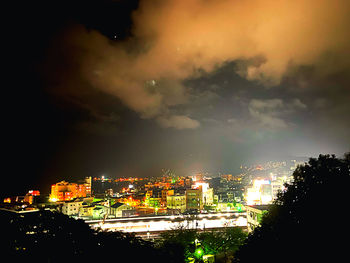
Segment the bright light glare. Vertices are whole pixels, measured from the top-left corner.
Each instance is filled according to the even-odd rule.
[[[234,226],[247,226],[247,221],[245,217],[241,216],[237,218],[227,218],[230,214],[219,213],[214,217],[209,216],[202,218],[198,218],[198,220],[183,220],[174,222],[173,219],[176,218],[181,218],[181,216],[161,216],[149,218],[145,217],[139,218],[135,218],[135,220],[130,220],[130,218],[110,219],[106,220],[105,224],[99,226],[97,220],[89,223],[94,223],[94,227],[101,227],[106,230],[130,232],[164,231],[173,229],[178,227],[181,225],[189,229],[208,229],[213,228],[224,227],[228,224]],[[164,219],[162,220],[155,220],[157,219]]]
[[[58,200],[59,199],[52,197],[54,198],[50,198],[49,201],[52,202],[57,202]]]
[[[197,256],[200,256],[204,253],[202,249],[200,248],[198,248],[198,250],[197,248],[195,252]]]

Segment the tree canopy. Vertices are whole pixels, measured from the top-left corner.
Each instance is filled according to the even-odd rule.
[[[116,261],[121,260],[129,262],[142,262],[146,261],[161,262],[165,260],[169,262],[185,262],[190,257],[195,257],[196,253],[201,252],[196,259],[200,261],[203,255],[211,254],[217,256],[217,262],[222,262],[231,257],[246,238],[246,234],[239,228],[225,228],[219,231],[208,231],[200,232],[183,228],[163,233],[161,239],[155,243],[137,237],[131,233],[96,230],[91,229],[83,220],[77,220],[57,212],[43,211],[21,214],[0,210],[0,215],[2,231],[0,238],[0,248],[4,258],[8,257],[15,262],[27,261],[34,262],[79,262]]]
[[[246,237],[246,233],[240,228],[236,227],[232,228],[228,227],[221,230],[199,232],[195,230],[178,228],[172,231],[163,232],[162,237],[158,243],[159,247],[167,254],[167,262],[186,262],[190,258],[194,258],[200,261],[201,257],[197,257],[197,252],[200,251],[200,256],[209,254],[215,256],[217,262],[225,262],[230,258],[232,258],[234,253],[243,243]]]
[[[248,237],[245,243],[236,254],[235,262],[254,262],[254,260],[273,262],[319,262],[343,260],[348,257],[346,248],[349,236],[348,210],[350,197],[350,154],[346,153],[344,158],[337,158],[333,155],[320,155],[318,159],[312,158],[304,165],[299,166],[293,173],[294,181],[286,186],[287,190],[279,195],[268,214],[263,218],[261,226],[255,229],[253,233]]]
[[[1,226],[2,228],[0,242],[1,240],[0,248],[2,251],[2,257],[11,259],[12,262],[28,261],[29,262],[95,262],[100,260],[115,261],[122,258],[130,262],[140,262],[144,260],[145,255],[154,262],[161,261],[158,252],[154,247],[152,243],[141,239],[130,233],[102,231],[93,230],[82,220],[77,220],[57,212],[43,211],[30,213],[20,214],[4,211],[0,211]]]

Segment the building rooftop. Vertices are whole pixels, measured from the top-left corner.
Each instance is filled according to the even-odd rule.
[[[251,207],[255,209],[263,211],[263,210],[268,211],[271,209],[271,205],[249,205],[246,207]]]
[[[125,204],[123,203],[118,202],[114,204],[110,207],[114,208],[117,208]]]

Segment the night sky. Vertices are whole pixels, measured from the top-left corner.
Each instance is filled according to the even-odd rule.
[[[350,5],[348,0],[302,0],[288,1],[258,0],[245,1],[215,0],[92,1],[25,1],[16,4],[3,33],[3,64],[5,68],[2,88],[3,112],[2,124],[4,146],[1,195],[23,195],[28,189],[37,189],[47,193],[51,184],[64,180],[72,181],[88,176],[128,177],[160,175],[163,168],[170,169],[180,176],[196,172],[237,173],[239,165],[268,160],[277,160],[293,156],[308,157],[328,152],[340,156],[350,150],[350,32]]]

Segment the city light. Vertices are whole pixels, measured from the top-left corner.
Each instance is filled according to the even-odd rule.
[[[236,176],[231,174],[220,175],[222,189],[211,185],[211,181],[201,174],[196,174],[194,182],[189,176],[177,176],[175,181],[173,175],[164,175],[160,177],[142,179],[130,177],[115,179],[103,177],[94,177],[92,185],[91,178],[86,178],[75,183],[62,181],[52,185],[49,201],[57,204],[57,210],[67,215],[82,219],[93,228],[100,228],[106,230],[138,233],[140,235],[151,232],[151,236],[157,235],[161,232],[179,228],[201,230],[217,229],[229,227],[247,228],[246,205],[271,203],[274,189],[283,181],[289,177],[285,174],[273,173],[276,177],[270,178],[271,173],[267,166],[261,166],[265,169],[258,171],[266,171],[266,177],[256,177],[248,181],[249,177],[242,173]],[[28,192],[29,197],[22,202],[27,203],[25,209],[29,209],[27,205],[33,203],[33,196],[38,195],[40,191],[34,190]],[[256,171],[255,167],[251,171]],[[200,249],[197,253],[202,253]]]
[[[201,257],[202,256],[204,252],[202,248],[198,248],[195,250],[195,254],[197,257]]]
[[[203,192],[206,192],[209,187],[209,183],[199,182],[195,182],[195,183],[192,187],[193,189],[197,189],[201,188]]]
[[[40,191],[38,190],[30,190],[29,189],[28,194],[35,196],[40,196]]]
[[[56,202],[59,200],[57,199],[58,198],[53,197],[49,198],[49,201],[52,202]]]
[[[266,204],[272,203],[271,202],[273,198],[272,193],[271,181],[270,180],[262,179],[255,179],[252,186],[247,188],[245,197],[246,199],[247,205]]]

